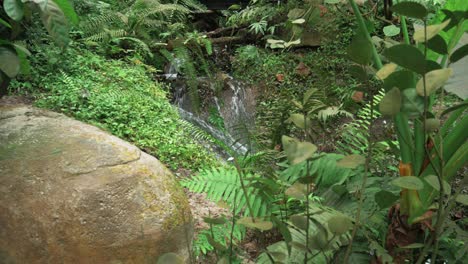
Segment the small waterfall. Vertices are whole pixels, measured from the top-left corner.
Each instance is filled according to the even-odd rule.
[[[227,75],[224,79],[224,87],[218,96],[214,96],[208,100],[211,105],[217,109],[224,121],[226,129],[225,131],[219,129],[215,127],[208,122],[208,113],[202,113],[198,114],[194,113],[187,86],[182,78],[178,78],[172,82],[173,92],[173,104],[177,107],[182,118],[197,126],[209,134],[216,139],[222,142],[240,155],[247,153],[248,149],[244,144],[246,143],[242,138],[242,130],[240,133],[238,128],[242,126],[251,127],[253,124],[253,112],[246,105],[248,94],[243,83]],[[199,83],[203,83],[209,89],[214,90],[217,82],[206,78],[198,78]],[[163,76],[173,76],[174,73],[169,71]],[[173,70],[177,68],[170,66],[168,70]]]

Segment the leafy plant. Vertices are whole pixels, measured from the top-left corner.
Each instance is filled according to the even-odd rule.
[[[67,46],[70,41],[68,33],[70,29],[69,21],[73,24],[78,24],[78,17],[71,4],[68,0],[26,0],[22,1],[12,0],[3,0],[3,8],[0,12],[0,29],[6,28],[10,30],[19,27],[18,22],[22,21],[26,13],[30,13],[32,9],[38,9],[43,23],[49,34],[62,49]],[[5,95],[8,84],[10,79],[14,78],[21,72],[28,72],[29,66],[26,58],[31,53],[23,46],[6,39],[3,33],[0,37],[0,96]]]
[[[406,246],[420,239],[427,240],[415,263],[423,263],[429,248],[433,248],[432,261],[437,259],[438,245],[436,241],[442,230],[449,207],[444,194],[443,182],[451,180],[459,168],[467,162],[466,136],[460,132],[467,129],[466,119],[460,116],[462,111],[453,113],[452,117],[440,128],[439,121],[431,121],[438,116],[430,111],[436,100],[434,91],[442,86],[451,75],[451,70],[445,67],[454,46],[460,37],[466,15],[464,11],[446,11],[452,24],[456,29],[440,64],[427,59],[427,51],[430,39],[446,28],[449,22],[438,25],[427,26],[427,19],[428,12],[425,7],[414,2],[403,2],[393,6],[393,10],[402,16],[401,18],[405,43],[392,46],[384,50],[383,54],[392,64],[383,66],[368,32],[357,5],[351,0],[350,1],[360,27],[360,35],[356,36],[348,51],[350,58],[356,63],[364,68],[372,63],[377,70],[376,77],[382,81],[387,92],[380,102],[380,112],[393,118],[400,151],[399,156],[400,161],[399,170],[401,178],[393,182],[402,189],[399,207],[394,207],[390,213],[391,218],[387,236],[386,246],[395,261],[399,262],[409,258],[408,251],[399,251],[395,248]],[[404,16],[423,20],[425,26],[413,34],[414,41],[421,43],[422,51],[410,44]],[[420,231],[410,231],[411,225],[420,225],[426,223],[434,228],[434,234],[426,236]],[[438,202],[435,224],[428,223],[428,210],[436,198]],[[412,240],[401,240],[397,228],[402,228],[411,233]],[[440,187],[436,191],[425,179],[433,174]],[[352,244],[352,240],[344,260],[347,261]],[[452,130],[450,135],[444,134],[448,129]],[[443,91],[441,96],[439,102],[443,101]]]

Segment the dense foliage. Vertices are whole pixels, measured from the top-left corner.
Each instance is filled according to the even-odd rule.
[[[359,6],[352,0],[345,4],[334,0],[251,1],[248,5],[235,4],[226,10],[211,12],[195,0],[72,1],[50,0],[50,5],[42,1],[19,1],[3,0],[4,10],[0,11],[0,88],[14,95],[22,95],[34,100],[35,105],[61,112],[100,127],[137,145],[175,170],[189,169],[189,177],[182,179],[180,184],[194,192],[205,193],[208,199],[227,205],[231,215],[203,218],[209,228],[198,232],[193,251],[202,263],[240,263],[247,259],[262,263],[460,263],[468,256],[466,168],[468,160],[468,120],[465,87],[454,88],[449,93],[442,88],[453,78],[455,65],[468,55],[467,44],[458,44],[468,29],[468,2],[461,0],[435,1],[430,0],[407,1],[381,6],[379,1],[367,1]],[[255,126],[237,138],[235,143],[248,142],[246,152],[236,152],[233,147],[181,119],[170,101],[175,95],[173,85],[183,82],[192,103],[193,115],[218,128],[221,134],[228,133],[220,110],[224,103],[217,95],[224,90],[223,83],[229,73],[246,84],[256,96]],[[200,142],[216,145],[231,157],[221,164]],[[246,244],[256,244],[255,254],[246,254]],[[172,264],[180,260],[173,253],[160,259],[171,258]],[[200,82],[210,80],[214,85],[204,88]],[[169,81],[173,76],[163,77],[169,73],[178,75],[176,82]],[[41,15],[41,23],[33,15]]]

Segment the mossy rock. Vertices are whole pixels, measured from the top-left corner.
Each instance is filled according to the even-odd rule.
[[[55,113],[23,105],[0,105],[0,255],[10,263],[153,263],[163,253],[173,252],[187,259],[191,240],[194,235],[190,209],[185,194],[170,171],[155,158],[141,151],[134,146],[94,127]]]

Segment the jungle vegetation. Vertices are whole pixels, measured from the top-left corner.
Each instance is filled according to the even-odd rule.
[[[203,219],[210,228],[198,232],[193,243],[192,263],[464,263],[468,257],[467,206],[468,119],[465,83],[445,89],[467,64],[468,1],[462,0],[371,0],[275,0],[236,1],[220,10],[209,10],[210,1],[184,0],[0,0],[0,96],[21,96],[41,107],[61,112],[100,127],[154,155],[174,171],[189,170],[189,176],[180,178],[181,185],[227,207],[231,214]],[[206,115],[209,123],[227,133],[223,117],[209,101],[224,88],[219,84],[207,89],[200,86],[201,77],[219,81],[220,76],[227,73],[257,91],[255,121],[237,141],[247,143],[247,151],[241,154],[231,145],[219,141],[195,125],[183,120],[171,102],[174,98],[173,83],[163,76],[173,64],[187,86],[195,115]],[[170,253],[160,258],[159,263],[178,263],[180,257]],[[207,142],[221,149],[231,157],[224,159],[205,146]],[[252,243],[256,245],[252,253],[245,246]]]

